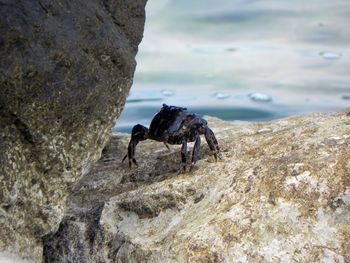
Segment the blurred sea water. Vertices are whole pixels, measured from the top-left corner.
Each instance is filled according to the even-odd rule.
[[[190,111],[205,115],[211,115],[227,120],[267,120],[295,114],[317,111],[333,111],[350,106],[350,0],[296,0],[292,1],[280,0],[149,0],[146,7],[146,20],[144,36],[136,59],[138,63],[133,84],[123,112],[116,124],[114,130],[120,132],[130,132],[133,125],[138,123],[148,126],[153,116],[160,108],[163,103],[185,107]]]

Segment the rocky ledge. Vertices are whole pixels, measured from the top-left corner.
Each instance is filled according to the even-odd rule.
[[[69,209],[59,227],[58,231],[44,237],[44,262],[341,262],[350,262],[350,115],[349,110],[336,113],[319,113],[282,119],[264,123],[226,122],[213,118],[206,118],[217,136],[222,149],[221,160],[214,162],[207,145],[202,145],[201,159],[191,173],[179,174],[180,146],[173,146],[168,151],[162,143],[147,141],[139,143],[137,150],[138,167],[130,169],[120,161],[125,154],[129,136],[120,134],[113,135],[100,160],[76,185],[68,201]]]

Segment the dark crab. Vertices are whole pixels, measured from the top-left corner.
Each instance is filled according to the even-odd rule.
[[[199,136],[203,134],[216,160],[218,159],[219,148],[217,140],[212,130],[207,125],[207,121],[197,114],[189,114],[185,108],[163,104],[163,106],[159,112],[155,114],[151,122],[149,129],[139,124],[135,125],[132,130],[131,138],[128,147],[128,151],[123,160],[123,161],[128,157],[130,168],[132,165],[132,161],[136,166],[135,151],[136,145],[141,141],[148,139],[159,141],[164,143],[169,150],[169,146],[166,144],[173,144],[182,145],[181,151],[182,165],[182,170],[186,172],[186,164],[187,142],[195,142],[193,150],[190,171],[199,158],[201,137]]]

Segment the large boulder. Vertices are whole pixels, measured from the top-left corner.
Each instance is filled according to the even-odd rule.
[[[56,228],[61,220],[65,207],[65,201],[73,183],[88,171],[91,164],[98,159],[107,140],[114,122],[122,110],[132,81],[136,63],[134,59],[143,34],[145,0],[102,0],[50,1],[6,0],[1,2],[0,17],[0,190],[0,251],[6,250],[34,260],[41,260],[42,254],[41,237]]]
[[[162,143],[151,141],[140,142],[135,152],[140,166],[129,169],[128,164],[120,164],[125,153],[129,136],[118,134],[113,136],[103,152],[103,156],[90,172],[76,183],[72,195],[68,198],[69,208],[57,231],[44,237],[44,262],[208,262],[350,262],[350,110],[336,113],[319,113],[282,119],[264,123],[226,122],[213,118],[207,118],[217,137],[222,150],[220,161],[214,162],[207,145],[202,146],[202,158],[192,173],[178,174],[180,167],[180,146],[173,146],[169,152]]]

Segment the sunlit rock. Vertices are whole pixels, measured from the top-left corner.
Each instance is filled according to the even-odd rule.
[[[65,262],[68,258],[75,262],[240,262],[315,262],[348,262],[350,258],[350,110],[336,113],[314,114],[293,117],[262,123],[236,122],[225,122],[215,118],[206,117],[218,138],[222,151],[220,161],[215,163],[207,146],[203,144],[201,159],[192,173],[178,174],[180,167],[180,146],[172,146],[170,151],[161,143],[146,141],[140,143],[135,153],[140,166],[131,169],[125,164],[121,164],[130,136],[114,135],[104,150],[102,159],[75,186],[73,194],[69,198],[69,210],[63,220],[58,231],[45,237],[44,262]]]

